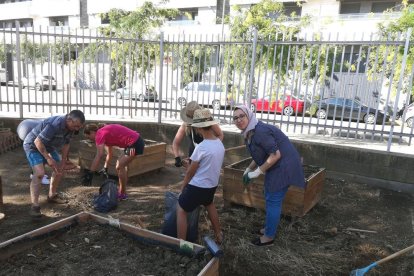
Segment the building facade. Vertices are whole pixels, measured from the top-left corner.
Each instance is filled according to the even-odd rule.
[[[0,28],[15,28],[17,19],[21,27],[38,28],[56,27],[65,28],[85,28],[94,29],[109,22],[101,15],[114,8],[132,11],[143,5],[144,0],[119,0],[115,1],[89,0],[0,0]],[[357,0],[306,0],[299,2],[282,0],[287,14],[295,13],[296,18],[305,15],[310,15],[312,19],[307,32],[322,31],[328,33],[338,33],[350,39],[355,31],[362,33],[370,33],[375,31],[378,23],[387,20],[392,20],[399,12],[386,16],[382,14],[385,10],[400,6],[402,1],[378,0],[365,1]],[[166,1],[152,0],[154,4],[159,7],[178,9],[182,14],[174,20],[166,22],[162,30],[168,34],[218,34],[228,33],[228,29],[223,22],[223,18],[232,14],[232,7],[238,4],[243,10],[261,1],[257,0],[200,0],[196,1],[186,0],[172,0]]]

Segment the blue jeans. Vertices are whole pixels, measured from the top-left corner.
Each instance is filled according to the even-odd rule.
[[[274,238],[276,234],[278,225],[280,220],[282,206],[283,200],[289,187],[287,187],[277,192],[269,192],[265,191],[266,208],[265,231],[265,235],[270,238]]]

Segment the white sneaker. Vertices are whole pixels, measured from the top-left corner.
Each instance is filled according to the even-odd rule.
[[[45,185],[49,185],[50,183],[50,181],[47,175],[44,175],[42,179],[41,184]],[[33,177],[33,174],[30,174],[30,179],[34,178]]]

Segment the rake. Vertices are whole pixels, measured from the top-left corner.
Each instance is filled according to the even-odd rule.
[[[371,269],[390,260],[400,256],[412,250],[414,250],[414,245],[412,245],[395,253],[382,259],[367,266],[363,268],[356,269],[351,271],[350,276],[362,276],[366,273]]]

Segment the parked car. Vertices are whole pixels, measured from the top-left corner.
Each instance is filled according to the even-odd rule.
[[[52,90],[56,90],[57,85],[56,81],[54,77],[49,75],[37,75],[35,76],[29,76],[27,79],[27,85],[28,87],[32,87],[39,91],[47,90],[51,89]]]
[[[411,128],[413,127],[414,113],[414,103],[411,103],[411,104],[407,106],[405,110],[405,114],[403,118],[405,118],[405,121],[408,127]]]
[[[6,69],[2,68],[0,68],[0,84],[6,84],[7,82],[7,73]]]
[[[197,101],[200,105],[207,106],[211,106],[217,110],[224,106],[231,106],[233,103],[230,93],[226,93],[227,89],[222,85],[214,83],[198,82],[189,82],[183,89],[180,96],[178,96],[177,101],[180,106],[184,107],[188,102],[193,101]]]
[[[133,99],[141,101],[155,101],[159,98],[158,97],[157,93],[154,88],[147,85],[145,89],[145,92],[138,92],[139,89],[134,87],[132,89],[128,86],[119,88],[115,91],[115,94],[116,98],[121,99]]]
[[[250,107],[253,112],[260,112],[262,111],[267,112],[271,112],[282,113],[287,116],[294,115],[294,114],[303,113],[304,105],[304,101],[295,96],[291,95],[280,95],[279,99],[273,99],[269,96],[265,96],[264,98],[254,99],[251,100],[251,105]]]
[[[386,123],[389,119],[389,115],[384,113],[383,111],[368,107],[357,100],[348,99],[344,98],[327,98],[322,100],[316,101],[313,106],[314,106],[316,116],[320,119],[330,118],[339,119],[341,118],[351,120],[363,121],[368,124],[372,124],[377,123],[381,125],[385,118]]]

